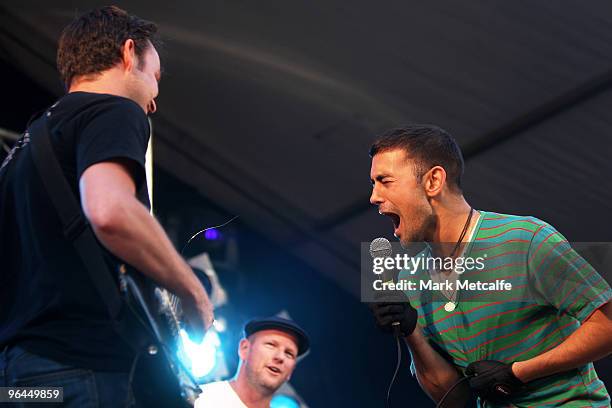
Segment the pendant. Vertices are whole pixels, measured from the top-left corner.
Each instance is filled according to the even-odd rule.
[[[453,302],[447,302],[444,307],[445,311],[450,312],[454,311],[456,306],[457,305]]]

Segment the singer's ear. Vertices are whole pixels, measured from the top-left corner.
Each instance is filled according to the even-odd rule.
[[[434,166],[427,172],[423,175],[422,180],[422,185],[424,186],[427,196],[431,198],[437,196],[441,193],[443,188],[446,183],[446,172],[443,167],[439,166]]]

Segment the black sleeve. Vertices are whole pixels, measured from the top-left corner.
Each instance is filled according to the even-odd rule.
[[[145,181],[145,157],[149,136],[149,125],[146,115],[140,106],[128,99],[116,97],[104,101],[91,107],[87,119],[77,137],[77,180],[79,180],[85,170],[90,166],[100,162],[116,160],[127,160],[133,178],[138,190]]]

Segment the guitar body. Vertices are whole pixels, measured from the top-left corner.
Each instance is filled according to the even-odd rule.
[[[176,352],[180,346],[181,310],[178,298],[162,288],[157,287],[140,274],[121,265],[119,269],[120,288],[127,305],[135,317],[130,324],[143,333],[133,370],[132,388],[137,407],[150,407],[154,406],[167,407],[192,407],[200,392],[199,385],[178,357]]]

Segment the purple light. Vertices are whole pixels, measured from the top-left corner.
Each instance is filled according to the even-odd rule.
[[[220,238],[220,234],[218,230],[214,228],[212,228],[206,231],[205,232],[205,239],[210,240],[216,240]]]

